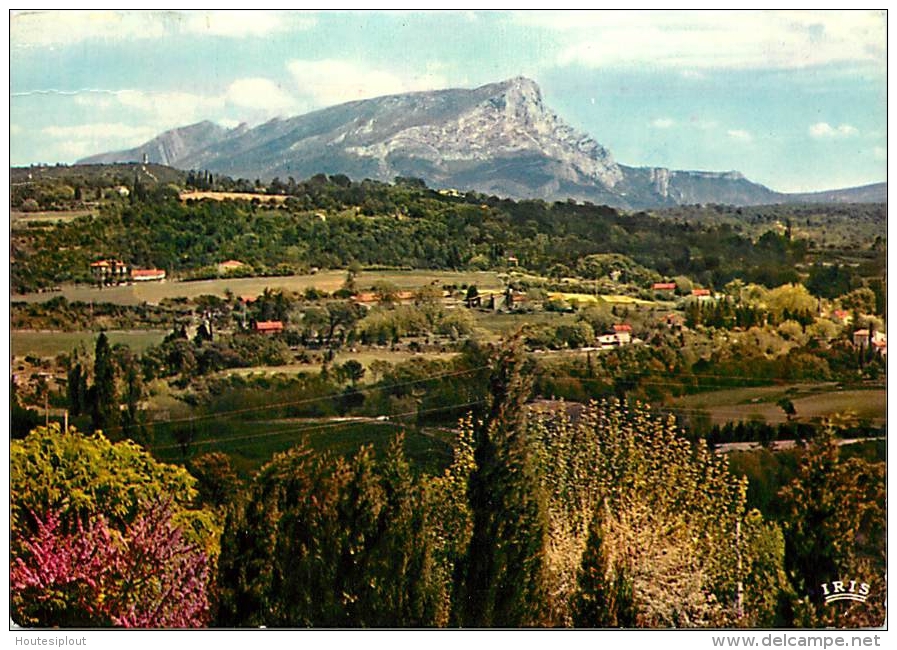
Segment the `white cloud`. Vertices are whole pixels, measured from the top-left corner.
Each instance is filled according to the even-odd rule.
[[[120,123],[96,123],[67,126],[48,126],[41,129],[41,133],[47,137],[59,139],[96,139],[100,138],[133,139],[148,136],[152,137],[155,133],[151,128],[143,127],[136,127]]]
[[[578,64],[590,67],[602,67],[610,65],[645,65],[682,68],[693,75],[702,70],[717,68],[799,68],[836,62],[871,62],[885,70],[886,19],[883,11],[752,11],[640,11],[518,12],[514,15],[517,22],[532,28],[558,32],[560,51],[557,61],[560,65]]]
[[[653,128],[666,129],[672,127],[675,123],[674,119],[668,118],[658,118],[653,120],[650,124]]]
[[[446,79],[432,68],[425,73],[408,77],[391,71],[369,67],[363,64],[338,59],[304,60],[295,59],[289,62],[287,66],[297,85],[298,92],[307,97],[313,106],[322,107],[362,99],[421,90],[429,90],[446,87]]]
[[[114,94],[119,103],[122,107],[147,113],[151,121],[159,123],[177,123],[181,125],[209,117],[213,112],[221,110],[225,104],[223,98],[218,96],[209,96],[185,92],[164,92],[125,90]]]
[[[873,158],[877,160],[887,160],[887,153],[886,148],[879,146],[873,147]]]
[[[299,29],[309,29],[315,26],[317,21],[313,15],[268,11],[212,11],[190,12],[187,16],[185,28],[192,33],[231,37],[263,36],[274,33]]]
[[[857,134],[858,130],[854,126],[847,124],[842,124],[834,128],[826,122],[819,122],[810,126],[808,130],[811,136],[818,139],[827,138],[838,138],[849,137]]]
[[[142,12],[102,11],[36,11],[15,13],[10,16],[10,43],[12,47],[46,47],[71,44],[87,40],[110,40],[120,41],[133,39],[158,38],[165,34],[165,25],[154,14]]]
[[[298,105],[295,97],[284,91],[280,85],[267,78],[245,78],[236,80],[230,84],[224,95],[226,102],[242,109],[246,108],[255,110],[271,115],[284,115],[296,110]]]
[[[727,135],[732,139],[742,142],[751,142],[753,139],[752,135],[746,130],[738,129],[727,130]]]
[[[66,159],[72,160],[105,151],[131,148],[149,140],[159,133],[153,127],[133,126],[119,122],[112,123],[96,123],[67,126],[48,126],[41,129],[40,133],[44,138],[57,141],[53,143],[53,149]]]
[[[10,19],[10,42],[13,47],[47,47],[69,45],[88,40],[121,41],[160,38],[176,34],[203,35],[234,38],[260,37],[279,32],[310,29],[318,22],[313,14],[300,12],[255,11],[63,11],[14,12]]]
[[[109,115],[133,117],[159,130],[163,130],[207,119],[216,120],[233,120],[235,125],[240,123],[233,118],[248,121],[267,119],[300,111],[301,105],[297,99],[275,82],[267,78],[256,77],[233,80],[226,89],[219,93],[206,95],[180,91],[162,92],[129,89],[103,92],[84,91],[74,97],[75,104],[96,109]]]

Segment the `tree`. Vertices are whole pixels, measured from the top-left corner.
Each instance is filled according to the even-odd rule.
[[[216,508],[221,508],[233,502],[239,490],[241,483],[229,456],[221,452],[208,452],[191,460],[189,468],[191,475],[195,477],[199,503],[211,505]]]
[[[884,463],[867,461],[861,458],[842,459],[832,427],[828,427],[814,438],[804,450],[797,476],[778,494],[782,505],[782,525],[785,536],[786,571],[798,601],[794,605],[795,624],[803,626],[878,626],[884,621],[885,521],[886,484]],[[871,597],[863,606],[825,606],[822,585],[843,579],[865,582],[875,587]]]
[[[143,383],[139,363],[136,356],[127,351],[120,360],[124,376],[124,391],[123,395],[125,408],[121,413],[121,430],[124,437],[145,445],[150,442],[139,406],[143,395]]]
[[[353,387],[365,376],[365,369],[361,363],[354,359],[350,359],[341,365],[338,370],[339,374],[349,380]]]
[[[876,296],[873,290],[865,287],[854,290],[840,297],[841,305],[843,309],[856,312],[860,314],[872,314],[876,313]]]
[[[94,365],[94,382],[90,392],[91,400],[91,416],[94,431],[111,431],[115,429],[118,423],[118,402],[117,398],[115,365],[112,356],[112,352],[105,332],[101,332],[96,343]]]
[[[10,443],[10,530],[11,582],[16,593],[13,603],[23,623],[48,626],[66,623],[81,625],[184,626],[204,623],[211,568],[218,551],[219,527],[212,513],[194,507],[195,481],[183,468],[159,463],[130,440],[113,444],[100,434],[85,435],[72,428],[65,432],[55,425],[35,429],[24,439]]]
[[[86,377],[86,373],[81,363],[76,357],[68,371],[66,388],[69,410],[72,416],[77,418],[87,406],[88,393]]]
[[[730,474],[725,458],[714,455],[702,441],[693,445],[678,431],[673,421],[653,416],[645,406],[608,401],[584,409],[574,424],[565,415],[548,412],[531,421],[532,435],[539,441],[538,472],[548,497],[549,541],[549,592],[554,618],[561,625],[631,625],[641,627],[687,627],[749,625],[775,617],[775,604],[782,584],[776,582],[776,566],[781,573],[782,556],[767,544],[762,519],[739,536],[739,524],[744,531],[752,513],[745,513],[746,481]],[[739,611],[737,582],[742,581],[744,606]]]
[[[600,520],[602,515],[599,509],[590,525],[590,535],[582,561],[582,565],[578,579],[578,589],[574,605],[573,620],[577,627],[609,628],[614,627],[634,627],[636,622],[632,586],[626,570],[623,566],[613,564],[606,555],[603,546],[603,533]]]
[[[786,397],[783,397],[776,402],[776,403],[784,412],[789,423],[795,416],[797,412],[795,407],[792,401]]]
[[[178,521],[186,525],[194,541],[202,541],[204,547],[213,548],[217,539],[217,523],[209,513],[195,508],[193,502],[196,496],[195,479],[182,467],[160,463],[132,441],[111,442],[100,433],[85,435],[71,427],[67,432],[61,432],[58,425],[38,427],[22,440],[12,441],[10,448],[10,533],[27,536],[19,530],[37,531],[33,514],[55,512],[67,527],[77,520],[102,514],[110,525],[120,528],[133,521],[142,504],[168,499]]]
[[[516,339],[499,351],[494,362],[491,379],[491,403],[486,417],[476,430],[475,455],[476,467],[470,477],[468,491],[473,527],[465,562],[458,617],[463,625],[469,627],[518,627],[542,624],[546,606],[545,560],[547,523],[542,494],[532,457],[532,441],[527,437],[525,403],[529,396],[532,380],[521,340]]]
[[[362,448],[351,461],[314,454],[300,447],[278,455],[255,476],[244,501],[230,512],[223,537],[220,564],[221,594],[218,623],[229,626],[416,627],[433,625],[437,619],[441,585],[434,581],[431,544],[421,492],[404,458],[401,440],[393,442],[384,461],[377,462],[369,448]]]
[[[381,305],[391,305],[397,301],[398,287],[394,284],[385,280],[378,280],[373,286],[374,292],[378,300]]]

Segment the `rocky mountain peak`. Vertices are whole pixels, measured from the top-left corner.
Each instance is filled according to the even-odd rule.
[[[534,80],[520,76],[470,89],[450,89],[399,94],[351,102],[284,119],[276,119],[251,128],[244,124],[229,130],[208,121],[169,131],[134,149],[91,157],[80,162],[136,161],[147,155],[150,161],[187,169],[205,169],[239,178],[309,177],[318,173],[345,174],[355,179],[371,178],[388,181],[397,176],[418,176],[434,187],[452,187],[517,198],[573,199],[627,206],[648,206],[703,202],[749,203],[772,202],[778,195],[743,178],[738,172],[689,172],[619,165],[598,141],[566,123],[546,105],[541,88]]]

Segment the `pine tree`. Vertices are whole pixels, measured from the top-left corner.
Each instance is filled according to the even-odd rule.
[[[469,627],[522,627],[542,624],[546,606],[545,558],[547,523],[544,502],[534,467],[531,443],[527,436],[525,404],[532,384],[521,340],[517,338],[501,350],[494,364],[491,379],[492,402],[487,416],[476,432],[475,451],[476,467],[470,478],[468,492],[473,522],[473,529],[465,563],[459,608],[460,624]]]

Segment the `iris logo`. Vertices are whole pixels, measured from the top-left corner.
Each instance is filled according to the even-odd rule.
[[[866,602],[870,591],[870,585],[867,583],[858,583],[855,579],[846,583],[842,581],[835,581],[821,584],[825,603],[827,604],[838,601],[849,600],[859,602]]]

